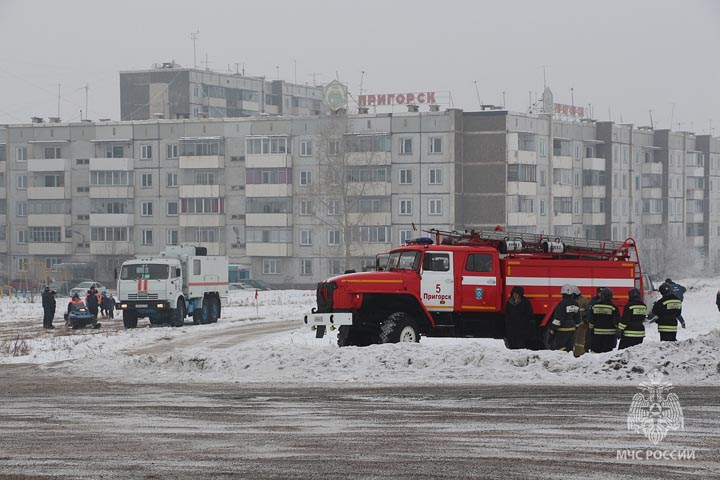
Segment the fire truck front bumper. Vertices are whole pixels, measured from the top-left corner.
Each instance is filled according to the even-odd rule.
[[[352,325],[353,321],[353,314],[350,312],[337,312],[333,313],[311,313],[304,316],[304,323],[309,326],[314,330],[318,329],[318,327],[323,327],[323,331],[327,326],[332,330],[341,326],[348,325]]]

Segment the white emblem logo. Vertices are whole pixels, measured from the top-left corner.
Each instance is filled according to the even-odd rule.
[[[662,441],[670,430],[684,430],[684,419],[678,396],[670,391],[673,387],[671,383],[663,380],[662,374],[656,370],[648,375],[650,382],[640,382],[639,387],[645,393],[635,393],[628,414],[627,420],[628,430],[643,434],[655,445]]]

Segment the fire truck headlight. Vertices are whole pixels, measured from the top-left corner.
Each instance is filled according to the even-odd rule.
[[[315,331],[316,330],[316,326],[314,325],[312,325],[311,328],[312,331]]]
[[[160,309],[164,308],[164,304],[160,303],[158,303],[157,306],[158,309]]]
[[[123,303],[123,304],[120,305],[121,309],[127,309],[127,307],[128,305]]]

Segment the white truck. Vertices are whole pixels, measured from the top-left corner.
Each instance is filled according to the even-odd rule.
[[[118,297],[118,305],[123,315],[124,328],[136,328],[138,319],[148,317],[151,324],[170,323],[174,326],[183,326],[186,316],[192,316],[195,324],[215,323],[221,315],[221,307],[227,305],[228,297],[228,258],[224,256],[208,256],[206,248],[187,245],[168,247],[157,255],[138,255],[135,259],[126,261],[122,265],[117,285]]]

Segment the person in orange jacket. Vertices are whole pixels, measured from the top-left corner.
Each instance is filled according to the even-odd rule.
[[[98,310],[101,300],[101,295],[93,285],[88,292],[86,298],[86,304],[90,312],[96,317],[98,316]]]

